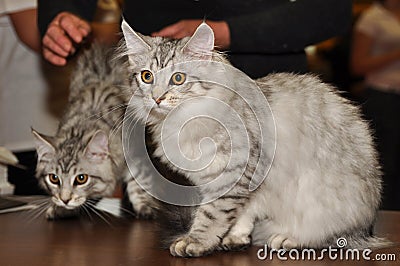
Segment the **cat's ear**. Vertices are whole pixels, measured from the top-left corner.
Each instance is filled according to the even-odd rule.
[[[108,157],[109,153],[109,147],[108,136],[103,131],[99,130],[93,136],[87,145],[84,152],[85,157],[89,160],[96,163],[100,163],[101,162]]]
[[[214,33],[211,27],[207,25],[207,24],[203,22],[203,23],[199,25],[192,37],[191,37],[183,48],[183,52],[186,53],[195,54],[200,56],[201,58],[206,59],[210,59],[212,55],[212,52],[214,48]]]
[[[121,27],[125,40],[129,55],[130,54],[139,54],[148,52],[151,48],[145,41],[145,40],[138,35],[129,25],[125,20],[123,20],[121,26]]]
[[[39,133],[32,128],[31,131],[35,138],[35,145],[38,156],[38,161],[43,161],[47,162],[54,158],[55,153],[55,149],[52,143],[52,138]]]

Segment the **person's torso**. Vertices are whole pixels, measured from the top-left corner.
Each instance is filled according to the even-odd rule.
[[[146,1],[125,1],[124,6],[124,17],[133,28],[144,34],[148,35],[155,31],[157,31],[166,26],[183,19],[200,19],[223,20],[233,16],[238,16],[265,10],[273,7],[282,2],[282,0],[231,0],[173,0],[169,1],[151,0]]]

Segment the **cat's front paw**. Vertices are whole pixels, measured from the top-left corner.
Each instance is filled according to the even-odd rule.
[[[227,235],[227,236],[223,238],[222,243],[221,245],[224,250],[242,250],[247,248],[251,243],[251,237],[249,236],[243,236]]]
[[[52,220],[56,219],[56,214],[55,207],[52,206],[50,207],[46,210],[45,216],[47,218],[45,219]]]
[[[155,216],[155,209],[148,205],[144,205],[140,204],[142,205],[132,207],[134,208],[135,215],[139,218],[146,219],[153,219]]]
[[[216,246],[211,243],[209,243],[205,241],[201,241],[197,240],[193,237],[189,236],[185,236],[179,238],[172,243],[170,247],[170,251],[171,255],[179,257],[198,257],[206,255],[210,253],[215,250]]]

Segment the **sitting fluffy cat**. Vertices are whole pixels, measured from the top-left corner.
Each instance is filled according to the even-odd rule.
[[[172,169],[181,173],[193,184],[201,187],[201,197],[216,200],[204,201],[194,209],[185,225],[188,229],[184,234],[176,236],[170,245],[170,253],[175,256],[192,257],[205,255],[221,248],[228,250],[244,247],[250,244],[267,244],[272,248],[320,248],[335,244],[338,237],[347,237],[349,247],[362,247],[378,245],[380,240],[370,235],[380,201],[381,185],[381,174],[370,131],[366,122],[362,120],[359,109],[337,94],[333,88],[311,75],[272,74],[255,81],[270,105],[272,116],[254,117],[249,110],[248,105],[237,92],[247,81],[240,76],[236,77],[217,69],[208,66],[207,62],[218,62],[229,64],[224,55],[214,51],[214,37],[212,29],[205,24],[200,25],[192,37],[179,40],[171,40],[158,37],[139,36],[124,20],[122,28],[126,44],[124,55],[128,55],[132,89],[135,93],[130,103],[137,117],[147,125],[157,146],[153,154],[158,157]],[[212,110],[218,110],[223,105],[229,106],[237,113],[247,130],[249,146],[232,143],[223,125],[200,115],[202,111],[206,115]],[[182,160],[194,161],[202,156],[215,158],[207,166],[194,172],[172,162],[167,154],[183,154]],[[179,147],[172,151],[165,150],[165,141],[174,134],[179,136]],[[217,73],[218,77],[232,84],[232,91],[218,84],[204,81]],[[240,160],[230,165],[229,145],[237,145],[230,151],[233,155],[248,154],[248,160]],[[261,136],[257,119],[265,119],[267,135]],[[193,61],[201,61],[196,69],[190,68],[186,69],[181,65]],[[223,173],[225,179],[210,186],[201,186],[212,181]],[[195,119],[188,119],[184,127],[175,122],[192,114]],[[253,191],[248,187],[252,180],[260,180],[259,186]],[[258,167],[264,168],[269,173],[266,177],[254,170]],[[248,89],[248,99],[256,100],[255,90]],[[169,127],[169,136],[163,135],[164,127]],[[265,160],[257,161],[261,154],[267,154]],[[233,128],[237,125],[230,120],[226,122]],[[255,106],[255,113],[263,106]]]

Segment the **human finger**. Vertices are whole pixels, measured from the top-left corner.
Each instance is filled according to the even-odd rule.
[[[63,66],[65,65],[67,61],[66,58],[65,58],[54,53],[50,50],[48,48],[44,47],[42,53],[44,58],[51,63],[58,66]]]
[[[65,35],[63,30],[59,27],[56,25],[51,25],[48,29],[45,35],[42,40],[42,42],[43,46],[53,51],[53,52],[65,57],[71,52],[72,44],[71,40]]]
[[[70,14],[60,17],[59,21],[59,25],[74,42],[79,43],[88,35],[90,31],[90,27],[88,23],[74,15]]]

